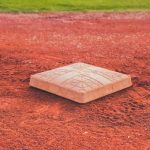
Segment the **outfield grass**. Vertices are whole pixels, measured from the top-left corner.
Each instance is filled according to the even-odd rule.
[[[107,11],[113,11],[136,10],[150,10],[150,0],[0,0],[0,11],[3,12],[38,12],[58,11],[100,11],[98,10]]]

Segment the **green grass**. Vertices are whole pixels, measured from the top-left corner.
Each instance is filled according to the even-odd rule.
[[[39,12],[58,11],[120,11],[129,10],[127,11],[134,10],[150,10],[150,0],[0,0],[0,12]]]

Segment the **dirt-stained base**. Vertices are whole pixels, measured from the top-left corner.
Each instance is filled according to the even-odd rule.
[[[150,150],[150,13],[80,13],[55,13],[53,14],[0,14],[0,150]],[[133,87],[127,89],[86,104],[79,104],[63,98],[29,87],[29,78],[31,74],[55,68],[75,62],[84,62],[103,67],[128,74],[132,75]]]

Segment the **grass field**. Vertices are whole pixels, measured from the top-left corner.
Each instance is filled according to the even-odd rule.
[[[106,11],[122,11],[126,10],[130,11],[135,10],[150,10],[150,0],[0,0],[0,11],[3,12],[39,12],[58,11],[101,11],[99,10]]]

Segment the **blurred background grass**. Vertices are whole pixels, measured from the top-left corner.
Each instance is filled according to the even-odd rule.
[[[150,10],[150,0],[0,0],[0,12],[40,12],[59,11],[127,11],[125,10],[130,11],[146,10]]]

